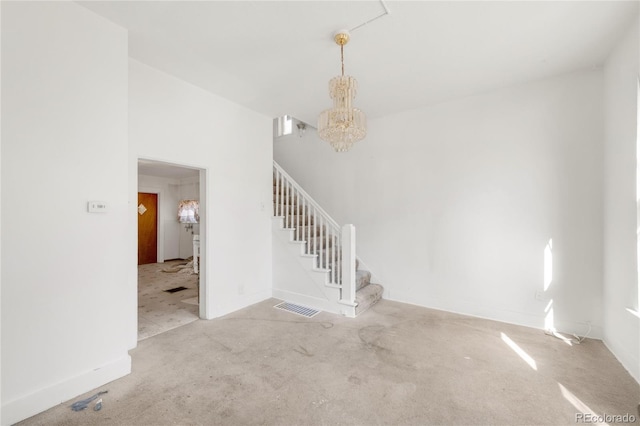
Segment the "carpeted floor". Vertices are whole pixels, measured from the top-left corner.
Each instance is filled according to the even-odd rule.
[[[183,270],[178,267],[188,262],[181,260],[155,263],[138,266],[138,339],[141,340],[192,322],[198,319],[197,297],[198,293],[198,275],[192,274],[193,268]],[[177,287],[184,287],[188,289],[174,293],[169,293],[165,291]],[[178,272],[163,272],[163,270],[170,270]]]
[[[530,425],[575,424],[580,413],[639,416],[640,387],[599,340],[590,340],[571,346],[538,330],[454,314],[383,300],[355,320],[322,313],[310,319],[272,308],[278,301],[273,298],[213,321],[197,321],[139,342],[138,348],[132,351],[133,373],[97,390],[107,390],[101,411],[72,412],[69,401],[19,424],[24,425],[404,425]]]

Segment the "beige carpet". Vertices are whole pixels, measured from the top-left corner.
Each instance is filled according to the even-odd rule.
[[[458,315],[383,300],[355,320],[320,312],[312,320],[273,308],[277,301],[273,298],[220,319],[196,322],[141,341],[133,352],[133,374],[105,386],[102,411],[71,412],[70,401],[21,423],[25,425],[425,425],[429,424],[484,425],[576,425],[576,414],[589,411],[601,415],[628,414],[637,416],[640,388],[600,341],[588,340],[573,347],[538,330]]]
[[[198,275],[190,273],[193,269],[183,269],[178,266],[187,262],[180,260],[161,263],[146,264],[138,266],[138,339],[141,340],[187,324],[198,319],[198,308],[197,303],[183,302],[183,300],[197,300],[198,288]],[[171,294],[164,291],[182,286],[188,289]],[[162,272],[166,269],[175,272]]]

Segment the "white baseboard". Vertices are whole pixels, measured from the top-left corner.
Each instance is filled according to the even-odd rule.
[[[215,303],[219,301],[214,300],[211,304],[213,306],[211,318],[204,318],[208,320],[221,317],[237,311],[270,298],[271,296],[271,292],[269,288],[255,293],[251,294],[240,295],[232,299],[226,299],[223,304]]]
[[[603,341],[605,345],[614,356],[635,380],[640,384],[640,359],[638,353],[633,353],[625,348],[625,346],[609,338],[605,338]]]
[[[474,302],[457,300],[453,301],[444,299],[432,298],[427,299],[423,298],[418,301],[412,300],[411,294],[404,294],[394,291],[392,295],[387,299],[396,301],[448,312],[517,325],[543,330],[544,328],[544,315],[540,314],[535,314],[498,308],[494,307],[482,306]],[[589,326],[584,323],[569,321],[556,320],[554,324],[557,331],[563,333],[576,334],[582,337],[589,330]],[[592,325],[588,337],[601,340],[603,335],[603,331],[601,325]]]
[[[61,382],[39,389],[29,394],[3,403],[1,425],[10,425],[25,419],[85,393],[131,373],[131,356],[126,356],[95,369],[85,372]]]

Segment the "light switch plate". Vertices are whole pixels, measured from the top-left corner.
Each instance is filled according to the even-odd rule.
[[[105,213],[107,210],[107,206],[106,202],[102,201],[89,201],[88,204],[88,212],[93,213]]]

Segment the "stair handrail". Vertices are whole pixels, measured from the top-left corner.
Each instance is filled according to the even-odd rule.
[[[323,225],[332,230],[331,247],[328,243],[328,232],[324,231],[325,246],[323,252],[328,252],[322,259],[323,249],[318,257],[318,268],[324,268],[331,262],[332,267],[329,276],[329,283],[341,288],[341,297],[339,303],[353,308],[358,305],[355,301],[356,283],[355,227],[351,224],[347,224],[342,227],[274,160],[273,164],[276,183],[276,200],[274,204],[274,216],[284,214],[285,226],[288,226],[287,221],[294,206],[285,206],[282,202],[285,192],[287,197],[292,195],[303,200],[302,207],[303,213],[310,216],[304,218],[302,223],[298,220],[295,225],[303,225],[307,230],[306,236],[310,237],[311,210],[309,206],[313,208],[314,227],[318,225],[315,221],[318,215],[320,216],[320,244],[323,244],[322,229]],[[314,228],[314,236],[307,241],[306,250],[312,253],[309,247],[313,243],[313,254],[317,254],[317,230]],[[297,199],[296,204],[296,218],[300,216],[299,211],[300,205]],[[278,187],[281,181],[292,187],[286,188]],[[297,232],[294,236],[296,240],[300,239],[301,235]],[[353,316],[353,311],[347,310],[347,315]],[[305,238],[305,230],[301,237]]]
[[[273,164],[275,169],[279,171],[306,200],[317,209],[317,210],[335,229],[340,230],[341,228],[339,224],[303,189],[274,159]]]

